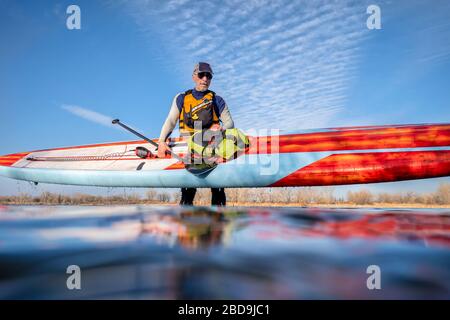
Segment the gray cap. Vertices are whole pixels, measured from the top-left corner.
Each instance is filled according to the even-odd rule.
[[[205,62],[200,62],[196,64],[193,73],[195,74],[203,72],[207,72],[213,75],[213,72],[211,67],[210,64],[209,64]]]

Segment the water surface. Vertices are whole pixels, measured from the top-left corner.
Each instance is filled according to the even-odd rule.
[[[222,208],[147,206],[0,206],[0,299],[7,299],[395,299],[450,299],[450,211],[438,209],[426,210],[289,208]],[[66,283],[69,276],[66,272],[68,265],[78,265],[81,270],[81,290],[68,290]],[[379,266],[381,274],[381,289],[369,290],[367,286],[367,268],[372,265]]]

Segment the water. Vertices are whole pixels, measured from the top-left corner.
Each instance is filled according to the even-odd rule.
[[[35,206],[0,206],[0,299],[253,299],[450,299],[450,210],[336,209],[308,208],[196,208],[137,206],[84,207],[70,206],[51,207]],[[81,270],[81,290],[68,290],[66,284],[69,276],[66,272],[68,265],[78,265]],[[367,286],[367,269],[371,264],[380,267],[381,289],[369,290]]]

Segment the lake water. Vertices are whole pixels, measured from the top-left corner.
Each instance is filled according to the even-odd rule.
[[[377,209],[271,208],[226,208],[145,206],[0,206],[0,299],[264,299],[450,299],[450,209],[417,210]],[[71,265],[79,266],[80,272],[73,275],[66,270]],[[67,282],[81,284],[81,289],[68,290]]]

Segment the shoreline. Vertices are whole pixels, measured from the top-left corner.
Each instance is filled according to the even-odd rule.
[[[450,209],[450,204],[441,205],[435,204],[393,203],[378,203],[366,204],[344,203],[332,203],[328,204],[320,203],[266,203],[238,202],[231,202],[225,207],[263,207],[267,208],[274,207],[291,207],[314,208],[352,209],[363,208],[372,209],[381,208],[404,209]],[[122,201],[124,202],[98,203],[94,202],[84,203],[73,203],[69,204],[65,203],[39,202],[21,202],[17,201],[11,202],[4,202],[0,201],[0,206],[19,206],[21,205],[28,206],[32,205],[37,206],[111,206],[134,205],[144,205],[167,206],[178,206],[178,203],[156,202],[145,201],[135,202],[130,202]],[[209,207],[210,205],[206,203],[194,203],[194,206],[199,207]]]
[[[227,207],[291,207],[322,208],[382,208],[415,209],[450,209],[450,183],[442,183],[436,190],[426,193],[416,193],[407,191],[395,193],[373,193],[364,189],[357,191],[349,191],[346,196],[337,196],[333,194],[333,189],[327,188],[312,189],[308,188],[299,189],[295,188],[271,188],[260,190],[250,188],[236,189],[228,189],[227,194]],[[150,189],[144,196],[136,193],[109,195],[97,195],[78,193],[69,195],[47,192],[43,192],[39,195],[32,195],[25,193],[12,196],[0,196],[0,205],[27,205],[100,206],[135,205],[177,206],[180,200],[180,194]],[[206,189],[200,189],[196,194],[194,206],[209,207],[211,202],[211,193]]]

